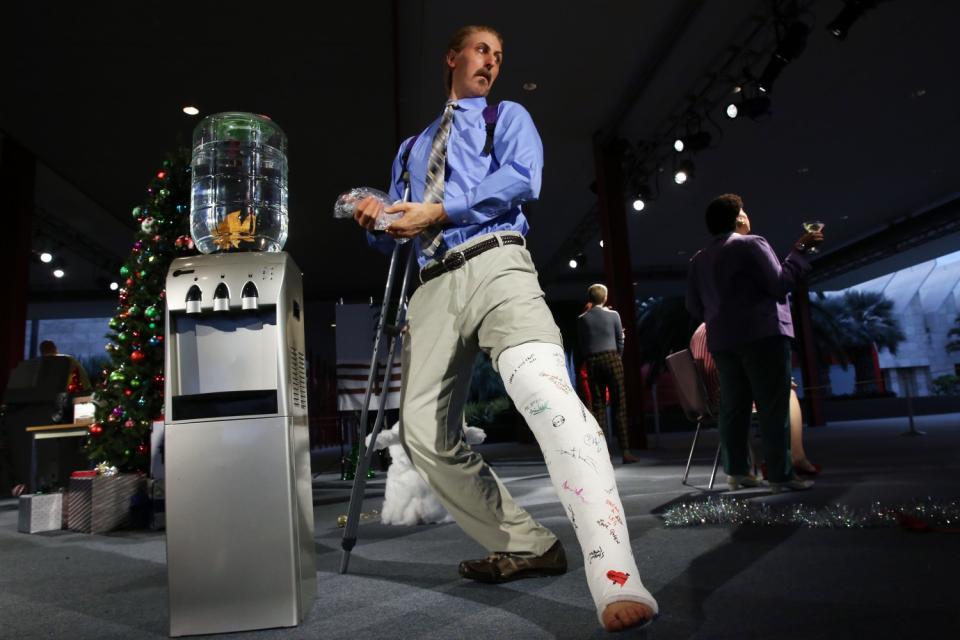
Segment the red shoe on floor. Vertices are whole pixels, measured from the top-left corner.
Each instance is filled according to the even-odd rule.
[[[822,471],[822,467],[820,464],[812,463],[805,459],[800,463],[792,465],[795,474],[807,476],[816,476]]]

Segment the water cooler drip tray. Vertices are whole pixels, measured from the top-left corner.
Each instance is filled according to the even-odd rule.
[[[274,415],[278,412],[277,389],[266,389],[264,390],[254,390],[232,391],[174,396],[172,400],[172,419],[176,421],[237,416]]]

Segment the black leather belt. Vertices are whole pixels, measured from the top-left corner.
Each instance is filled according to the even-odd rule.
[[[464,266],[467,261],[489,250],[505,245],[525,245],[525,240],[521,235],[510,235],[498,236],[494,236],[473,245],[461,251],[448,251],[439,263],[420,269],[420,283],[425,283],[447,272],[456,270]]]

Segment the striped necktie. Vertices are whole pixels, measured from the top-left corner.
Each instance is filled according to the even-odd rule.
[[[444,195],[444,184],[446,160],[446,149],[454,114],[457,104],[452,100],[447,103],[436,134],[433,140],[428,160],[423,203],[442,203]],[[421,233],[421,243],[423,254],[432,258],[443,243],[442,230],[440,226],[436,225],[430,227]]]

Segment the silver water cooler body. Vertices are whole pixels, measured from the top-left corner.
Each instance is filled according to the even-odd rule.
[[[177,636],[296,626],[309,611],[316,594],[313,512],[308,431],[301,272],[287,253],[244,252],[211,254],[173,260],[166,281],[165,461],[166,467],[166,522],[170,635]]]

